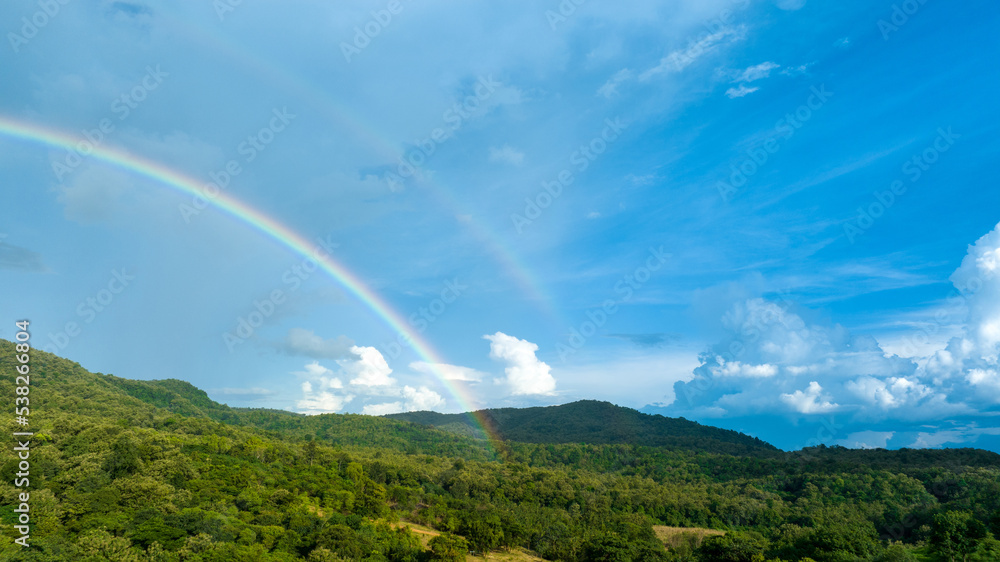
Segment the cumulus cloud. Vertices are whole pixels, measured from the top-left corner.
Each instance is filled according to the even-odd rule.
[[[409,367],[414,370],[422,374],[433,376],[440,376],[448,380],[457,381],[476,382],[481,381],[486,374],[471,368],[446,364],[421,362],[411,362]]]
[[[762,413],[780,413],[793,417],[842,412],[855,420],[882,420],[901,415],[913,419],[935,419],[944,414],[960,412],[964,406],[949,401],[946,393],[920,380],[916,364],[909,360],[887,354],[872,337],[854,335],[841,326],[811,323],[791,310],[789,304],[757,298],[738,302],[723,315],[722,324],[731,335],[704,353],[693,380],[674,384],[677,398],[671,409],[679,413],[687,412],[718,417],[735,417]]]
[[[354,395],[343,395],[321,390],[314,390],[311,384],[307,381],[302,383],[303,399],[297,401],[296,405],[300,412],[311,415],[340,412],[347,404],[354,399]]]
[[[351,349],[355,345],[352,340],[344,336],[340,336],[330,339],[324,339],[311,331],[300,328],[292,328],[284,340],[278,344],[279,350],[289,355],[310,357],[316,359],[338,359],[355,357]]]
[[[536,344],[500,332],[490,335],[483,335],[484,339],[490,340],[490,358],[506,362],[507,366],[505,370],[506,377],[496,382],[507,385],[513,395],[552,395],[556,387],[556,381],[550,373],[550,366],[538,359],[534,353],[539,349]]]
[[[793,312],[791,303],[754,298],[740,300],[721,317],[728,336],[702,353],[692,380],[675,383],[676,399],[667,409],[670,414],[748,420],[755,416],[781,415],[793,421],[837,417],[836,443],[861,447],[884,446],[892,440],[894,446],[937,447],[946,444],[967,444],[1000,435],[995,416],[1000,412],[1000,225],[970,246],[959,268],[949,277],[956,289],[942,310],[964,311],[966,319],[946,346],[925,357],[904,358],[886,352],[873,337],[855,335],[841,326],[807,321],[804,313]],[[930,335],[943,326],[922,326],[918,329]]]
[[[392,372],[384,358],[376,348],[353,346],[349,350],[359,358],[355,360],[337,360],[343,372],[350,376],[350,384],[368,387],[381,387],[394,385],[396,380],[389,376]]]
[[[797,390],[790,394],[781,394],[781,400],[790,406],[796,411],[803,414],[827,413],[838,410],[839,406],[829,401],[829,397],[823,395],[823,390],[820,384],[813,380],[805,391]]]
[[[369,403],[360,407],[363,414],[378,415],[407,411],[428,410],[443,407],[447,402],[440,394],[426,386],[398,386],[395,378],[391,377],[392,371],[379,351],[371,347],[351,346],[351,358],[336,360],[337,372],[314,361],[304,366],[302,370],[292,373],[303,381],[300,385],[303,397],[296,405],[301,412],[311,414],[339,412],[355,399],[362,403],[371,399],[383,400],[390,396],[389,402]],[[474,370],[451,365],[416,362],[410,365],[415,371],[435,374],[442,373],[452,380],[472,380],[483,375]]]
[[[950,340],[946,348],[935,353],[926,363],[926,373],[940,384],[952,386],[954,395],[959,395],[966,401],[984,406],[995,406],[1000,404],[1000,324],[1000,224],[993,230],[971,245],[961,264],[950,278],[956,290],[949,300],[953,303],[966,305],[967,317],[963,334]]]
[[[315,361],[304,366],[302,371],[293,372],[299,379],[304,379],[300,386],[303,398],[295,404],[301,413],[316,414],[340,412],[346,405],[354,399],[355,395],[338,392],[344,388],[342,380],[329,369]]]
[[[363,414],[376,416],[409,411],[425,411],[443,406],[446,402],[438,393],[424,386],[416,388],[405,385],[401,392],[403,400],[385,403],[365,405],[362,411]]]

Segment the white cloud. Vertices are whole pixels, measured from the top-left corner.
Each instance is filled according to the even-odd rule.
[[[597,219],[601,217],[601,213],[594,211],[589,213],[586,216],[587,219],[592,220]]]
[[[409,367],[414,370],[423,374],[437,377],[440,376],[448,380],[457,381],[476,382],[481,381],[486,374],[471,368],[439,363],[418,362],[409,363]]]
[[[731,416],[779,413],[795,416],[820,414],[841,411],[857,420],[884,420],[892,417],[931,420],[967,410],[962,404],[949,401],[947,392],[919,378],[914,361],[886,355],[873,337],[853,335],[843,327],[807,323],[801,316],[790,311],[789,306],[758,298],[738,302],[723,315],[722,323],[731,335],[704,353],[691,381],[679,383],[674,388],[679,399],[671,407],[677,414],[716,412]]]
[[[781,394],[781,400],[792,407],[796,411],[803,414],[810,414],[827,413],[837,410],[839,406],[829,401],[829,397],[822,395],[823,390],[821,386],[818,382],[814,381],[809,383],[808,387],[805,391],[797,390],[790,394]]]
[[[431,410],[445,405],[445,401],[441,395],[425,386],[414,388],[406,385],[403,390],[403,396],[406,401],[407,409],[413,411]]]
[[[676,50],[661,59],[657,65],[645,71],[639,75],[639,81],[647,81],[655,76],[666,73],[680,72],[694,63],[700,58],[710,52],[717,46],[728,39],[731,43],[740,39],[745,35],[745,29],[741,27],[725,27],[714,33],[707,34],[690,43],[685,48]]]
[[[301,413],[313,415],[340,412],[345,406],[348,403],[354,399],[354,395],[337,395],[327,391],[314,392],[308,382],[303,383],[303,399],[298,401],[296,405]]]
[[[536,344],[498,332],[495,334],[482,336],[490,342],[490,355],[492,359],[505,361],[508,365],[505,369],[506,378],[496,381],[508,386],[513,395],[530,395],[534,394],[549,395],[553,394],[556,387],[556,381],[550,373],[550,366],[538,359],[535,354],[538,348]]]
[[[943,384],[952,385],[952,395],[960,396],[967,402],[988,406],[1000,404],[1000,320],[1000,224],[970,247],[960,266],[950,278],[957,291],[949,298],[950,304],[964,304],[967,316],[963,333],[959,336],[951,339],[945,349],[940,350],[928,359],[925,368],[928,375]]]
[[[405,386],[402,391],[403,401],[367,405],[363,407],[362,414],[377,416],[408,411],[424,411],[444,406],[445,400],[436,392],[424,386],[417,388]]]
[[[772,70],[779,68],[781,66],[773,62],[768,61],[754,66],[749,67],[741,72],[739,72],[733,80],[733,82],[752,82],[769,77]]]
[[[609,99],[619,95],[618,87],[623,83],[629,80],[633,77],[633,73],[630,69],[626,68],[619,71],[597,90],[597,93],[602,96]]]
[[[333,377],[334,373],[329,369],[319,364],[318,360],[304,366],[304,370],[292,373],[300,377],[307,379],[306,385],[310,381],[319,383],[321,388],[330,389],[338,389],[343,388],[342,382],[339,378]]]
[[[364,415],[379,416],[390,414],[399,413],[405,411],[401,402],[397,401],[397,402],[374,404],[367,405],[363,407],[362,412]]]
[[[516,166],[520,166],[524,160],[524,153],[506,144],[499,148],[495,147],[491,147],[490,150],[489,160],[493,162],[504,162]]]
[[[966,314],[964,324],[958,325],[959,335],[927,356],[906,358],[886,352],[873,337],[854,335],[841,326],[812,323],[790,310],[791,303],[782,304],[762,299],[739,301],[724,314],[721,322],[730,335],[702,354],[692,380],[674,384],[677,400],[669,406],[672,413],[732,417],[779,413],[796,418],[836,412],[849,437],[840,441],[855,446],[881,446],[890,438],[912,446],[935,447],[948,443],[974,443],[980,436],[1000,434],[1000,427],[979,427],[975,420],[994,420],[1000,400],[1000,224],[971,246],[961,264],[950,278],[956,290],[946,304],[935,303],[934,323],[924,317],[911,329],[935,333],[955,330],[954,316]],[[931,424],[943,419],[962,420],[965,426],[926,430],[904,424]],[[879,434],[861,435],[862,423]],[[891,430],[895,436],[883,437]]]
[[[374,397],[396,397],[401,398],[390,402],[363,405],[362,410],[364,414],[377,415],[406,411],[429,410],[442,407],[447,403],[442,396],[426,386],[396,386],[396,380],[390,376],[392,372],[381,353],[376,348],[353,346],[350,350],[354,359],[341,359],[336,361],[340,369],[335,372],[315,361],[304,366],[303,370],[292,373],[304,381],[300,384],[303,397],[297,404],[298,409],[304,413],[316,414],[341,411],[348,403],[360,396],[367,399]],[[483,375],[473,370],[450,365],[434,365],[415,361],[410,366],[419,372],[434,373],[443,371],[452,376],[470,377]],[[348,379],[348,383],[344,383],[341,379]]]
[[[344,373],[350,377],[350,384],[369,387],[381,387],[394,385],[396,380],[389,376],[392,372],[381,353],[375,347],[366,347],[352,346],[349,350],[359,358],[354,360],[346,359],[337,361]]]
[[[778,367],[769,364],[753,365],[744,364],[738,361],[733,361],[712,368],[714,376],[731,377],[758,378],[772,377],[778,374]]]
[[[342,410],[346,404],[355,399],[353,394],[339,394],[332,391],[343,389],[343,382],[330,370],[315,361],[304,366],[302,371],[292,372],[301,379],[305,379],[300,386],[302,393],[302,399],[295,404],[301,413],[311,414],[334,413]]]
[[[737,88],[731,88],[727,89],[726,94],[730,99],[740,98],[750,94],[759,90],[759,87],[749,87],[745,85],[741,85]]]

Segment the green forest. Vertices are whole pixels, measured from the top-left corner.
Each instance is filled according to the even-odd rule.
[[[30,393],[30,487],[15,487],[19,466],[13,439],[0,466],[0,560],[49,561],[425,561],[498,560],[762,562],[767,561],[1000,561],[1000,455],[981,450],[854,450],[823,446],[786,453],[752,437],[683,420],[648,415],[602,402],[587,401],[556,407],[485,412],[503,442],[485,440],[467,415],[409,414],[386,417],[332,414],[309,416],[274,410],[231,408],[212,401],[204,392],[180,380],[142,381],[89,372],[76,363],[32,349]],[[0,369],[10,410],[4,421],[9,435],[26,429],[15,424],[15,345],[0,339]],[[20,495],[30,492],[30,547],[17,545]]]

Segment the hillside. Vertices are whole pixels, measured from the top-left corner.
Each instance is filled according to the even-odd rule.
[[[504,440],[528,443],[547,443],[624,444],[640,446],[659,447],[738,455],[773,455],[778,453],[778,449],[763,441],[734,431],[715,428],[684,419],[645,414],[635,410],[600,401],[585,400],[563,405],[517,409],[511,408],[481,410],[475,413],[488,420],[488,424]],[[388,419],[403,420],[465,435],[475,435],[479,429],[478,421],[471,414],[445,414],[423,411],[388,415]]]
[[[567,443],[506,441],[496,450],[486,441],[401,420],[355,415],[303,416],[288,412],[232,408],[216,403],[194,386],[178,380],[140,381],[92,373],[75,363],[40,351],[31,351],[29,469],[9,448],[0,465],[0,561],[259,562],[367,560],[410,562],[477,560],[468,552],[488,553],[487,559],[538,559],[583,562],[602,560],[666,562],[732,560],[786,561],[931,560],[924,555],[953,552],[970,560],[1000,560],[1000,456],[983,451],[855,451],[820,447],[789,458],[762,447],[761,453],[734,455],[656,443],[664,436],[709,439],[710,447],[749,447],[748,438],[679,420],[659,419],[594,401],[528,412],[499,410],[495,420],[509,436],[535,440],[542,431],[557,433]],[[6,389],[15,389],[13,345],[0,339],[0,381]],[[22,493],[28,493],[30,549],[15,544]],[[582,424],[580,418],[599,415],[611,420],[611,428]],[[7,432],[24,431],[10,415],[1,422]],[[15,487],[18,471],[30,471],[30,485]],[[620,442],[634,428],[636,439]]]

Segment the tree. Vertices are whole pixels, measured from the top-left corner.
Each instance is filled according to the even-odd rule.
[[[768,545],[766,540],[757,533],[751,533],[729,532],[724,535],[707,537],[696,551],[699,561],[706,562],[761,562],[765,560],[764,553]]]
[[[463,527],[463,529],[469,543],[474,550],[485,553],[498,546],[501,542],[503,535],[502,525],[498,516],[494,515],[485,516],[477,515],[468,520]]]
[[[626,540],[614,533],[603,533],[586,541],[583,547],[582,560],[586,562],[632,562],[635,558],[633,550],[630,544]]]
[[[940,557],[951,562],[961,561],[966,562],[973,553],[978,549],[980,541],[986,537],[988,533],[984,524],[975,518],[971,512],[963,511],[951,511],[935,515],[930,540],[931,550]]]
[[[431,551],[431,560],[447,562],[464,562],[469,549],[468,543],[464,538],[447,533],[443,533],[430,539],[428,545]]]

